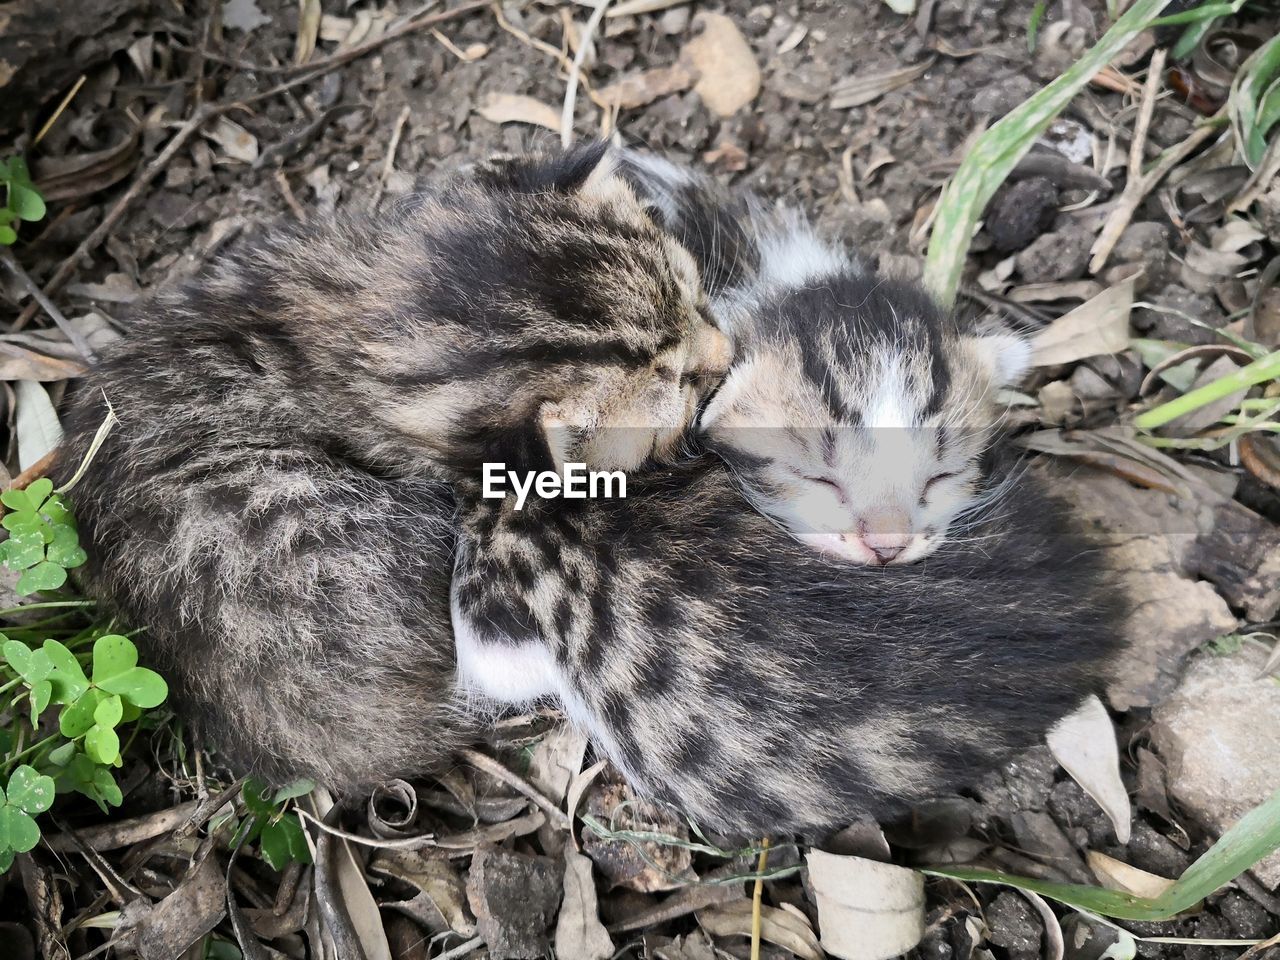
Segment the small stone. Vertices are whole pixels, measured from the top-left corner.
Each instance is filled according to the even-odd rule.
[[[493,960],[517,960],[547,955],[550,948],[548,931],[555,920],[561,901],[562,880],[559,863],[549,858],[516,853],[485,843],[474,854],[467,882],[468,901],[476,918],[478,933],[483,939]]]
[[[1243,939],[1264,939],[1274,934],[1271,915],[1255,901],[1236,891],[1228,891],[1217,905],[1219,911],[1231,925],[1237,936]]]
[[[688,27],[690,20],[690,6],[678,6],[669,9],[661,16],[658,22],[658,31],[666,35],[673,36],[683,34]]]
[[[1022,103],[1039,88],[1030,78],[1018,73],[1014,73],[992,82],[978,90],[972,95],[971,106],[972,113],[976,116],[985,116],[994,119],[1001,117]]]
[[[1135,308],[1131,321],[1135,330],[1147,337],[1190,344],[1215,344],[1223,342],[1213,331],[1185,318],[1192,317],[1213,328],[1224,326],[1226,319],[1213,297],[1192,292],[1177,284],[1169,284],[1159,293],[1148,297],[1148,301],[1168,309],[1162,310]]]
[[[1194,661],[1174,694],[1153,712],[1152,740],[1167,765],[1169,794],[1204,827],[1220,833],[1280,788],[1280,685],[1261,673],[1268,652],[1249,645],[1230,655],[1205,655]],[[1269,888],[1280,884],[1280,854],[1273,854],[1254,867],[1252,872]]]
[[[1039,960],[1041,953],[1041,926],[1031,907],[1021,896],[1006,890],[998,894],[986,912],[986,920],[990,931],[990,942],[1006,950],[1010,960]]]
[[[1039,177],[1017,181],[1001,189],[988,208],[985,221],[986,230],[998,251],[1009,252],[1022,249],[1049,227],[1056,216],[1058,200],[1058,189],[1050,179]]]
[[[1017,255],[1015,262],[1021,276],[1026,282],[1035,283],[1076,279],[1084,274],[1088,264],[1090,248],[1094,238],[1089,232],[1077,226],[1072,225],[1040,236]]]

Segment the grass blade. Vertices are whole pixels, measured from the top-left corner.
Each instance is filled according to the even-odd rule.
[[[923,869],[925,874],[973,882],[987,882],[1029,890],[1070,906],[1104,916],[1137,921],[1154,921],[1168,919],[1190,908],[1240,875],[1266,856],[1280,848],[1280,795],[1280,790],[1239,820],[1160,897],[1148,898],[1086,885],[1059,883],[1009,875],[1000,872],[978,869],[941,867]]]

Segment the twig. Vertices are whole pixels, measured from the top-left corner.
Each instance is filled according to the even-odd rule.
[[[295,811],[301,819],[314,824],[323,832],[351,842],[382,849],[418,849],[436,844],[435,834],[425,834],[418,836],[386,840],[366,837],[346,831],[328,824],[299,807],[294,807]]]
[[[90,849],[100,851],[118,849],[131,846],[168,833],[183,825],[196,811],[198,804],[194,801],[188,801],[162,811],[132,819],[120,820],[93,827],[80,828],[76,832],[79,842]],[[47,837],[45,842],[54,852],[67,852],[77,849],[77,843],[69,836],[60,836]]]
[[[371,209],[376,209],[381,200],[388,180],[394,168],[395,156],[406,124],[410,116],[410,108],[406,105],[401,108],[394,125],[384,157],[380,176],[371,205]]]
[[[514,36],[521,42],[542,52],[555,59],[568,74],[575,72],[573,60],[560,49],[544,41],[532,36],[510,23],[505,17],[499,3],[493,3],[493,13],[500,28]],[[604,109],[607,105],[593,89],[584,70],[578,68],[579,84],[595,105]]]
[[[568,148],[572,142],[574,113],[578,85],[586,53],[591,44],[594,35],[609,5],[612,0],[599,0],[580,37],[578,47],[573,60],[573,69],[570,74],[561,116],[561,143],[563,148]]]
[[[1167,55],[1167,49],[1159,46],[1153,54],[1149,66],[1134,134],[1131,142],[1128,163],[1128,175],[1130,179],[1141,179],[1143,161],[1148,132],[1163,79],[1163,73]]]
[[[557,826],[563,829],[571,829],[572,823],[569,818],[561,809],[546,798],[537,788],[493,758],[472,749],[464,749],[458,754],[467,762],[478,769],[508,784],[527,797]]]
[[[289,184],[287,176],[282,168],[275,170],[274,179],[286,204],[300,223],[308,223],[308,216],[297,200]]]
[[[8,270],[15,276],[21,285],[31,297],[34,303],[45,311],[85,360],[91,363],[96,361],[96,355],[84,337],[70,323],[67,319],[38,286],[9,252],[5,251],[0,259]]]
[[[38,145],[49,132],[87,80],[87,76],[82,74],[71,89],[64,97],[50,116],[35,135],[32,141],[32,147]]]
[[[757,877],[753,886],[751,932],[750,960],[759,960],[760,952],[762,917],[763,874],[767,864],[769,844],[769,837],[764,837],[761,843],[761,848],[757,863]]]

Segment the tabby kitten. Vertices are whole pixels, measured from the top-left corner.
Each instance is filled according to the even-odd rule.
[[[210,740],[240,767],[279,780],[306,774],[343,790],[431,768],[472,733],[472,723],[456,709],[448,592],[454,545],[452,478],[478,476],[483,460],[504,460],[511,469],[539,470],[573,459],[598,467],[627,468],[673,449],[707,384],[723,372],[728,356],[723,338],[709,325],[693,261],[649,216],[598,146],[551,158],[498,161],[376,218],[345,218],[318,226],[273,229],[192,283],[142,306],[122,343],[92,371],[71,405],[58,470],[64,479],[77,467],[111,402],[120,420],[70,495],[91,553],[87,587],[128,623],[147,626],[138,643],[172,680],[187,710],[202,719]]]
[[[820,833],[863,815],[893,818],[917,800],[961,788],[1042,739],[1048,728],[1100,686],[1118,639],[1119,600],[1059,507],[1026,476],[1006,483],[1007,497],[976,512],[922,564],[879,568],[834,563],[803,547],[741,501],[725,468],[706,459],[634,477],[627,500],[535,501],[519,513],[463,487],[461,538],[452,601],[460,683],[475,701],[508,704],[556,700],[641,795],[671,802],[704,827],[742,836],[784,832]]]
[[[881,277],[836,246],[823,242],[796,212],[769,212],[756,197],[732,194],[708,176],[639,152],[621,151],[623,168],[655,208],[657,218],[691,251],[702,270],[717,320],[734,339],[735,359],[728,378],[701,415],[698,426],[706,445],[728,463],[751,502],[806,544],[856,563],[910,563],[936,550],[967,511],[975,510],[991,487],[983,479],[983,459],[999,421],[996,390],[1022,379],[1031,358],[1027,341],[1006,331],[966,329],[917,286]]]

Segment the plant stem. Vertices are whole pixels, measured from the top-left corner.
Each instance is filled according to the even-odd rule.
[[[68,600],[66,601],[51,601],[28,604],[10,608],[0,609],[0,617],[5,617],[32,610],[55,608],[82,608],[95,606],[97,601],[87,600]]]
[[[1276,351],[1234,372],[1145,412],[1137,417],[1134,422],[1139,430],[1152,430],[1204,406],[1260,383],[1280,378],[1280,351]]]
[[[20,752],[7,758],[5,762],[5,768],[7,774],[19,761],[32,754],[55,740],[63,739],[61,733],[56,733],[36,742]]]

